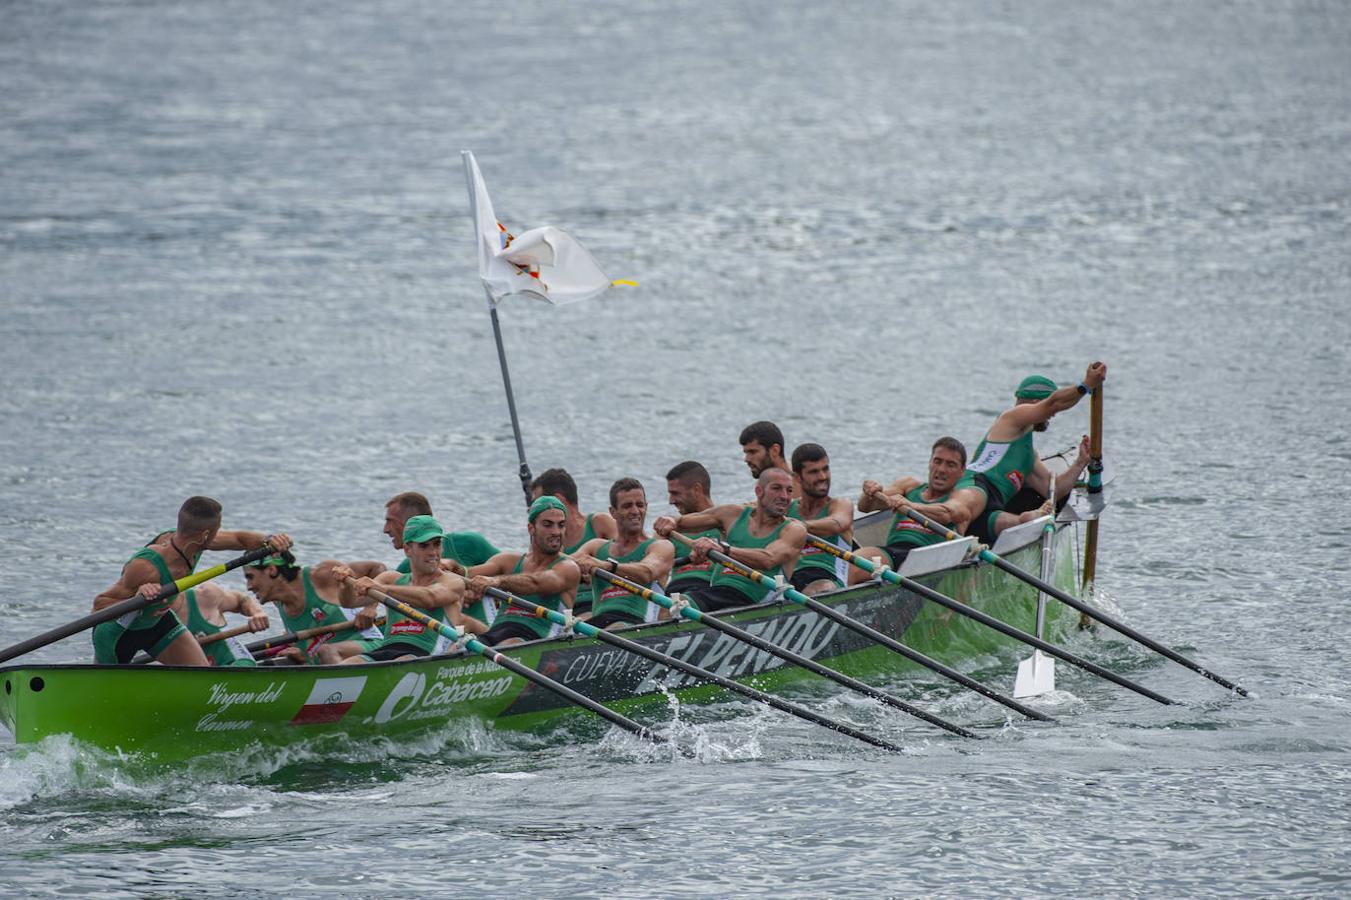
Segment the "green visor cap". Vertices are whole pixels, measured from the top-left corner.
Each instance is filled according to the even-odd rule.
[[[528,517],[528,522],[532,524],[540,514],[547,510],[554,509],[558,510],[566,514],[567,510],[565,505],[557,498],[551,495],[543,495],[532,502],[529,508]]]
[[[1030,375],[1020,382],[1015,392],[1015,399],[1041,400],[1049,396],[1058,389],[1057,383],[1042,375]]]
[[[444,531],[439,522],[429,515],[420,515],[409,518],[405,523],[402,536],[404,543],[423,543],[433,539],[444,537]]]

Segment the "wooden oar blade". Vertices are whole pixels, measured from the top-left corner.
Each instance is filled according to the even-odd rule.
[[[1055,659],[1042,654],[1040,650],[1034,650],[1032,656],[1020,661],[1015,680],[1013,695],[1016,700],[1044,695],[1055,691]]]

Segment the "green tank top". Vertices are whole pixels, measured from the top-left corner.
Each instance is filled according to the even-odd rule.
[[[593,539],[597,536],[593,527],[593,520],[595,513],[585,516],[584,530],[580,540],[573,545],[569,547],[564,548],[563,553],[569,555],[575,552],[588,541]]]
[[[139,559],[148,561],[155,567],[161,586],[173,584],[175,580],[165,559],[148,545],[133,554],[123,566],[123,570],[133,561]],[[162,618],[154,615],[145,608],[135,613],[119,618],[118,623],[129,630],[139,630],[152,627]],[[188,574],[194,572],[201,555],[200,552],[191,559]],[[152,539],[152,543],[165,535],[174,532],[163,532]],[[174,621],[178,621],[176,614],[171,610],[164,615],[173,617]]]
[[[676,559],[686,559],[685,563],[674,565],[668,584],[672,585],[681,582],[677,587],[683,591],[692,588],[692,582],[707,584],[711,579],[714,563],[707,559],[700,564],[689,560],[689,547],[678,541],[673,541]],[[709,537],[715,540],[722,540],[722,531],[716,527],[695,533],[682,533],[692,541],[704,537]]]
[[[998,443],[983,439],[976,449],[967,468],[967,473],[983,475],[1000,495],[999,499],[1005,504],[1020,490],[1037,460],[1031,431],[1010,443]]]
[[[753,507],[747,506],[729,530],[727,536],[727,542],[734,547],[757,549],[762,549],[777,539],[782,529],[787,523],[787,518],[767,536],[758,538],[751,535],[749,525]],[[746,596],[751,603],[759,603],[772,589],[762,585],[755,581],[725,569],[720,565],[715,565],[710,583],[714,586],[725,585],[729,586]],[[777,566],[769,570],[763,570],[771,579],[782,574],[782,566]]]
[[[925,546],[943,542],[944,538],[928,529],[918,522],[902,514],[896,514],[893,519],[885,541],[886,546],[899,545]],[[920,504],[944,502],[951,496],[951,492],[930,500],[925,500],[922,495],[927,486],[927,482],[907,491],[903,496],[912,503]],[[939,522],[944,526],[951,527],[951,522]]]
[[[546,618],[540,618],[512,604],[508,604],[497,618],[495,624],[510,622],[519,624],[530,630],[540,639],[547,638],[562,631],[560,626]],[[563,611],[562,594],[555,593],[546,595],[519,595],[523,600],[556,611]],[[511,574],[519,574],[523,566],[525,554],[521,554]],[[550,570],[561,561],[561,557],[549,565]]]
[[[593,575],[591,587],[593,596],[592,607],[592,617],[603,613],[618,612],[631,616],[638,621],[656,621],[658,607],[601,577]],[[602,560],[614,559],[617,563],[639,562],[644,558],[653,542],[659,539],[654,537],[641,542],[629,553],[616,557],[609,556],[613,541],[607,541],[595,555]],[[655,589],[657,584],[649,585]]]
[[[202,647],[204,653],[215,667],[245,667],[256,666],[256,662],[237,636],[217,641]],[[202,613],[197,603],[196,590],[187,590],[184,594],[188,612],[187,628],[196,637],[210,636],[225,629],[209,621]]]
[[[298,614],[293,616],[288,614],[284,604],[277,604],[285,631],[292,632],[343,622],[351,618],[343,607],[325,600],[318,594],[312,583],[310,567],[303,567],[300,572],[304,591],[304,606]],[[372,639],[378,640],[384,636],[377,627],[363,632],[344,632],[337,635],[331,634],[319,635],[309,639],[303,649],[313,662],[313,653],[324,643],[335,640]]]
[[[387,644],[407,644],[423,649],[429,656],[443,652],[450,642],[448,638],[440,632],[412,619],[406,617],[393,608],[387,608],[385,633]],[[438,621],[448,624],[444,608],[418,610]],[[394,585],[406,585],[411,583],[412,575],[402,575]]]
[[[848,572],[848,565],[846,561],[821,550],[810,543],[805,543],[794,571],[806,568],[821,570],[842,585],[847,582]],[[786,517],[806,521],[800,512],[799,500],[792,500]],[[843,550],[850,550],[849,543],[840,535],[822,538]]]

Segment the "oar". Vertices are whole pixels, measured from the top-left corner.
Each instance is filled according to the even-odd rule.
[[[194,574],[187,575],[171,584],[163,586],[155,596],[149,598],[137,595],[49,631],[16,644],[0,652],[0,664],[7,661],[131,612],[138,611],[149,605],[161,603],[183,591],[212,579],[226,572],[266,557],[275,552],[266,544],[237,558]]]
[[[1162,704],[1173,704],[1170,699],[1042,639],[1029,634],[987,614],[959,602],[914,580],[901,575],[886,566],[879,566],[856,554],[823,542],[822,549],[872,574],[877,575],[924,598],[985,625],[1001,633],[1039,649],[1066,662]]]
[[[979,556],[982,560],[989,562],[1084,614],[1212,681],[1245,697],[1250,695],[1247,690],[1227,680],[1106,614],[1092,608],[1076,598],[1041,579],[1026,572],[982,546]],[[912,509],[906,509],[908,516],[949,541],[962,537],[949,528]]]
[[[1099,385],[1092,395],[1090,409],[1090,455],[1088,489],[1090,499],[1101,501],[1102,486],[1103,386]],[[1099,524],[1100,518],[1096,516],[1088,521],[1085,542],[1082,587],[1091,589],[1095,579]],[[1087,628],[1090,623],[1087,615],[1080,613],[1080,628]]]
[[[1018,712],[1026,717],[1042,721],[1052,721],[1051,717],[1007,697],[912,648],[908,647],[863,623],[809,597],[790,587],[783,592],[788,599],[865,637],[944,677]],[[742,575],[766,586],[775,586],[775,581],[768,576],[718,551],[712,551],[709,556]],[[685,536],[673,531],[672,537],[688,545],[694,543]],[[819,538],[808,535],[819,543],[825,543]]]
[[[1040,651],[1034,649],[1031,656],[1020,661],[1015,675],[1014,696],[1019,699],[1047,694],[1055,690],[1055,660],[1044,656]],[[1048,516],[1042,535],[1041,578],[1051,578],[1054,538],[1056,529],[1054,516]],[[1037,597],[1035,624],[1035,635],[1040,638],[1045,637],[1044,618],[1047,596],[1039,591]],[[1051,479],[1051,507],[1055,508],[1054,479]]]
[[[658,744],[666,743],[666,739],[647,728],[511,658],[505,656],[492,648],[486,646],[462,630],[437,620],[417,609],[375,588],[369,588],[366,593],[387,607],[453,640],[466,639],[466,648],[517,675],[556,694],[622,728],[640,737]],[[356,580],[349,578],[346,582],[354,584]]]
[[[245,648],[255,657],[261,654],[271,655],[299,641],[326,634],[335,634],[355,629],[356,625],[355,620],[346,620],[335,624],[318,626],[265,639],[248,644]],[[379,626],[384,624],[386,618],[382,617],[373,621],[373,626]]]
[[[744,642],[757,649],[784,660],[804,669],[957,735],[976,739],[975,734],[918,708],[888,693],[777,645],[771,643],[715,616],[706,614],[682,599],[679,603],[670,597],[602,569],[595,569],[592,573],[632,593],[673,612]]]
[[[524,609],[532,610],[535,615],[564,626],[570,626],[583,636],[590,637],[666,666],[685,672],[702,680],[711,682],[733,692],[768,705],[773,708],[880,748],[899,753],[902,748],[887,741],[857,730],[850,726],[823,716],[803,707],[622,637],[583,621],[533,603],[498,588],[489,588],[486,593]]]

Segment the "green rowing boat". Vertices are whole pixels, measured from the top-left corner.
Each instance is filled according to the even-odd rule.
[[[64,664],[0,667],[0,720],[22,745],[65,733],[90,745],[160,763],[259,745],[278,746],[333,732],[354,738],[407,735],[441,728],[451,721],[473,718],[504,728],[531,729],[578,710],[566,700],[477,656],[456,653],[422,659],[355,666],[270,666],[254,668],[208,668]],[[729,696],[721,689],[592,639],[565,636],[504,648],[502,653],[613,709],[634,714],[673,695],[682,701],[707,701]],[[868,582],[816,598],[922,652],[949,664],[999,654],[1023,645],[887,582]],[[858,678],[886,677],[917,668],[913,663],[796,604],[783,600],[724,613],[722,617],[766,640]],[[680,619],[623,629],[625,637],[719,674],[769,690],[812,675],[708,627]],[[901,573],[1022,630],[1034,630],[1037,591],[990,564],[954,559],[954,543],[914,552]],[[1030,524],[999,550],[1007,560],[1036,575],[1041,567],[1040,522]],[[1076,593],[1072,540],[1056,539],[1052,583]],[[1072,618],[1059,602],[1047,606],[1047,633]]]

